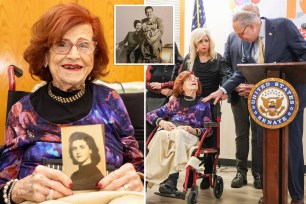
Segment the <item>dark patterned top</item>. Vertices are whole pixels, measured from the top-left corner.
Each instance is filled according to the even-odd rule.
[[[190,107],[185,107],[181,105],[184,98],[180,97],[172,100],[160,108],[155,110],[148,113],[147,113],[146,117],[147,121],[151,123],[153,125],[155,125],[154,122],[157,118],[168,119],[175,124],[188,125],[194,128],[201,128],[202,133],[204,133],[205,129],[204,127],[203,129],[204,123],[205,122],[210,122],[211,120],[211,115],[210,104],[208,103],[204,103],[201,98],[198,100],[196,104]]]
[[[91,109],[88,115],[74,122],[66,124],[57,124],[49,122],[37,114],[30,101],[30,94],[23,98],[13,106],[9,114],[6,129],[5,143],[4,150],[0,159],[0,190],[4,186],[7,181],[16,178],[21,179],[29,175],[34,171],[35,167],[41,163],[43,158],[54,159],[62,159],[61,131],[61,126],[100,124],[105,124],[106,161],[107,165],[112,165],[118,168],[125,163],[132,163],[137,171],[143,172],[143,155],[139,149],[138,144],[134,137],[134,130],[123,102],[118,93],[114,90],[104,86],[93,84],[93,100]]]

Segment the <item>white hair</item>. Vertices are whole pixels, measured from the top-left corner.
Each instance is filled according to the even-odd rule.
[[[242,26],[247,26],[249,24],[258,24],[260,22],[260,18],[256,13],[248,11],[244,11],[242,10],[240,11],[239,11],[234,14],[232,22],[234,23],[237,22]]]

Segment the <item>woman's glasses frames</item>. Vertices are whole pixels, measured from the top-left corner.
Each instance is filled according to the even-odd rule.
[[[200,79],[197,77],[193,76],[189,76],[187,79],[187,81],[194,81],[192,80],[198,81]]]
[[[77,46],[76,47],[78,51],[79,52],[83,54],[88,54],[92,53],[95,49],[97,42],[93,41],[88,41],[86,40],[80,41],[75,44],[74,44],[68,40],[62,40],[62,41],[55,43],[52,47],[54,51],[55,52],[59,54],[66,54],[70,52],[73,46]]]

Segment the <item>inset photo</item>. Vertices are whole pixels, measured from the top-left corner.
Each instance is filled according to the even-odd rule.
[[[72,182],[72,190],[95,190],[98,183],[107,173],[106,169],[104,133],[104,125],[83,125],[81,126],[65,126],[61,128],[62,140],[63,169],[63,172],[71,178]]]
[[[142,65],[140,64],[149,65],[153,64],[168,65],[174,65],[174,48],[173,25],[174,21],[173,14],[173,6],[127,5],[115,5],[114,39],[114,55],[115,65]]]

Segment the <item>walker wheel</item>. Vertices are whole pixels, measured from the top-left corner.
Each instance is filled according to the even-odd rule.
[[[215,198],[219,199],[222,195],[224,186],[222,177],[218,176],[213,177],[215,178],[214,181],[213,191]]]

